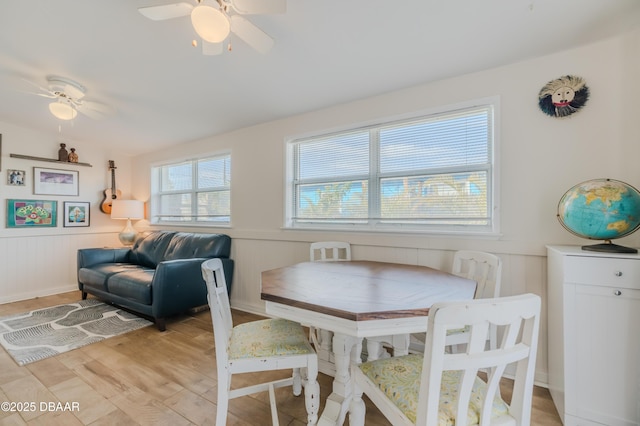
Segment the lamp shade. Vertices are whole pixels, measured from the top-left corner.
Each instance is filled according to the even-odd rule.
[[[49,109],[52,114],[57,118],[61,120],[69,120],[74,119],[77,115],[77,111],[72,105],[67,102],[57,101],[59,102],[53,102],[49,104]]]
[[[201,3],[192,9],[191,16],[192,24],[197,34],[204,40],[210,43],[218,43],[226,39],[230,31],[230,22],[223,12],[213,6],[207,5]]]
[[[144,204],[142,201],[134,200],[116,200],[118,199],[112,201],[112,205],[111,216],[112,219],[133,219],[135,220],[144,218]]]

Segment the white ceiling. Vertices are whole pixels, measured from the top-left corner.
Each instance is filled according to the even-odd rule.
[[[288,0],[288,13],[281,15],[247,16],[255,24],[275,39],[275,47],[266,55],[259,54],[239,40],[233,41],[233,51],[217,56],[204,56],[190,42],[196,37],[188,17],[159,22],[149,20],[136,11],[139,7],[170,3],[166,0],[2,0],[0,7],[0,121],[48,132],[55,139],[62,138],[127,150],[132,155],[260,123],[419,84],[507,64],[597,41],[640,26],[640,0]],[[104,103],[116,108],[116,114],[99,121],[80,114],[72,124],[65,123],[59,136],[59,123],[47,110],[48,99],[27,93],[35,88],[24,79],[46,87],[46,75],[58,75],[75,80],[87,88],[85,99]]]

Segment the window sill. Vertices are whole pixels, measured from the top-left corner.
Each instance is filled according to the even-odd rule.
[[[392,235],[415,235],[422,236],[445,237],[468,238],[488,239],[495,240],[500,238],[502,234],[498,232],[490,231],[449,230],[420,229],[420,228],[401,227],[393,228],[389,227],[381,228],[373,228],[351,227],[346,226],[342,227],[316,225],[312,226],[297,226],[296,227],[286,226],[280,228],[285,231],[296,231],[300,232],[311,231],[317,231],[337,233],[344,232],[367,234]]]
[[[175,228],[173,227],[190,228],[220,228],[229,229],[232,227],[231,224],[226,224],[196,223],[174,222],[160,222],[156,223],[151,223],[152,226],[170,227]]]

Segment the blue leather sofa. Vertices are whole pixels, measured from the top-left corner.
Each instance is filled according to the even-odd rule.
[[[206,234],[165,231],[150,231],[138,235],[132,247],[128,248],[97,248],[79,249],[77,254],[78,284],[84,300],[89,293],[100,299],[152,318],[160,331],[166,330],[166,317],[182,313],[192,308],[207,305],[207,292],[206,285],[202,278],[201,267],[202,262],[211,258],[221,258],[229,292],[232,281],[234,263],[230,257],[231,238],[223,234]]]

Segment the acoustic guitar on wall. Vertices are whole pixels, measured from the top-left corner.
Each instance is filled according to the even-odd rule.
[[[113,160],[109,160],[109,168],[111,172],[111,188],[107,188],[104,192],[104,197],[102,202],[100,206],[101,211],[106,214],[111,214],[112,208],[112,201],[120,197],[121,197],[121,191],[116,189],[115,171],[116,167]]]

